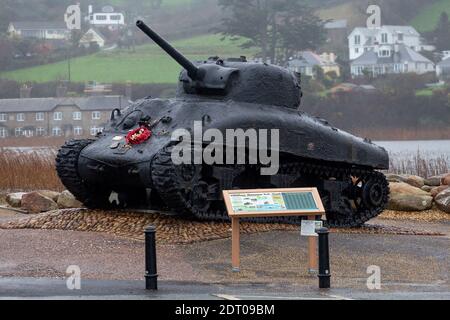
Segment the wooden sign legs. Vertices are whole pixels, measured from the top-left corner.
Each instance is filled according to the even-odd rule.
[[[312,274],[316,273],[318,270],[318,252],[317,248],[318,244],[318,238],[316,237],[308,237],[308,271],[311,275]],[[308,220],[314,220],[317,218],[314,216],[308,216]]]
[[[232,272],[240,272],[240,222],[238,217],[231,217],[232,225]],[[308,273],[317,273],[318,269],[318,253],[317,249],[318,237],[308,237]],[[315,220],[317,216],[308,216],[308,220]]]
[[[231,217],[232,223],[232,271],[235,272],[240,272],[240,223],[239,218],[235,217]]]

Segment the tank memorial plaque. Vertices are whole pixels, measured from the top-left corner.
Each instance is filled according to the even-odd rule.
[[[293,188],[289,189],[269,189],[239,190],[223,191],[224,199],[227,208],[228,214],[232,221],[232,270],[236,272],[240,271],[240,219],[245,218],[261,218],[287,216],[296,217],[304,216],[308,218],[308,220],[315,221],[317,217],[325,214],[325,210],[317,188]],[[317,255],[317,239],[314,234],[308,237],[308,258],[309,272],[311,273],[317,270],[318,266]]]

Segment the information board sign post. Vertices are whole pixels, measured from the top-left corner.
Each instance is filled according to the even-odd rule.
[[[293,189],[267,189],[245,190],[235,190],[223,191],[224,198],[229,216],[232,222],[232,268],[233,272],[240,272],[240,218],[257,218],[287,216],[303,216],[311,220],[315,220],[317,216],[325,215],[325,211],[320,196],[316,188],[295,188]],[[315,272],[318,270],[317,241],[317,234],[308,236],[308,272]]]

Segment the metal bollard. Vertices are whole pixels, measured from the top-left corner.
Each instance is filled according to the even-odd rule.
[[[158,290],[157,281],[158,274],[157,273],[157,267],[156,244],[156,226],[149,226],[145,231],[145,268],[146,290]]]
[[[331,277],[329,257],[329,241],[328,237],[329,235],[329,230],[326,228],[322,228],[315,230],[318,234],[319,238],[319,275],[318,273],[319,281],[319,289],[330,289],[330,281]]]

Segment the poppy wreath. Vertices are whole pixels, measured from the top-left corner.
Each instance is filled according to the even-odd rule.
[[[127,143],[131,145],[137,145],[142,143],[146,141],[152,136],[152,132],[147,127],[141,126],[142,127],[136,129],[129,132],[126,138]]]

